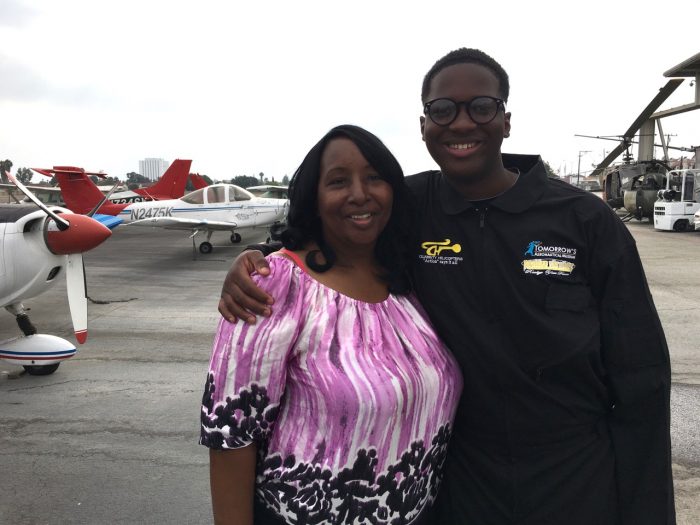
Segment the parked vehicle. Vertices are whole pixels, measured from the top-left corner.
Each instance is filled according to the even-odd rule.
[[[683,170],[673,170],[667,173],[666,188],[658,192],[658,199],[654,204],[654,227],[659,230],[688,231],[698,228],[698,216],[696,212],[700,211],[700,169],[685,169]]]

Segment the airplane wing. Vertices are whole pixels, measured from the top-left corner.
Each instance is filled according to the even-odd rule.
[[[60,188],[49,186],[39,186],[29,185],[25,186],[36,195],[44,202],[49,205],[60,205],[62,202]],[[17,202],[24,199],[27,203],[28,200],[18,189],[14,184],[4,183],[0,183],[0,194],[7,194],[7,197]],[[19,198],[15,197],[16,192]],[[4,202],[10,202],[9,200]]]
[[[107,227],[112,230],[117,226],[123,222],[123,219],[110,215],[99,214],[95,214],[91,217],[98,221]]]
[[[166,229],[183,230],[214,231],[232,231],[238,226],[235,222],[188,219],[173,217],[156,217],[137,220],[126,224],[126,226],[132,225],[139,226],[161,227]]]

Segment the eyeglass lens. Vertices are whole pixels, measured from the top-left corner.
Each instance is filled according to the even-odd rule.
[[[500,102],[496,99],[489,97],[477,97],[467,102],[458,103],[450,99],[445,98],[432,101],[428,108],[429,117],[438,125],[450,125],[457,117],[459,105],[464,105],[469,116],[476,124],[484,124],[490,122],[496,115],[498,111]]]

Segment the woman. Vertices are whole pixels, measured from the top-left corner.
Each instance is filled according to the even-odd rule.
[[[221,320],[215,340],[203,401],[200,443],[210,448],[210,473],[215,523],[269,524],[422,523],[436,494],[462,382],[458,367],[438,338],[411,292],[405,269],[409,210],[401,166],[380,140],[360,127],[345,125],[332,129],[309,152],[291,181],[288,226],[282,238],[285,249],[269,256],[270,276],[257,281],[277,298],[274,313],[252,325]]]

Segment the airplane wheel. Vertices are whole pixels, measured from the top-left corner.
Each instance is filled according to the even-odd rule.
[[[239,233],[232,233],[230,238],[231,242],[231,243],[235,244],[240,243],[242,239]]]
[[[199,249],[200,253],[204,254],[208,254],[212,252],[213,251],[213,247],[211,243],[206,241],[205,241],[200,244]]]
[[[59,368],[60,363],[55,363],[55,364],[39,366],[40,365],[23,365],[23,367],[29,375],[38,376],[44,376],[49,375],[55,372]]]

